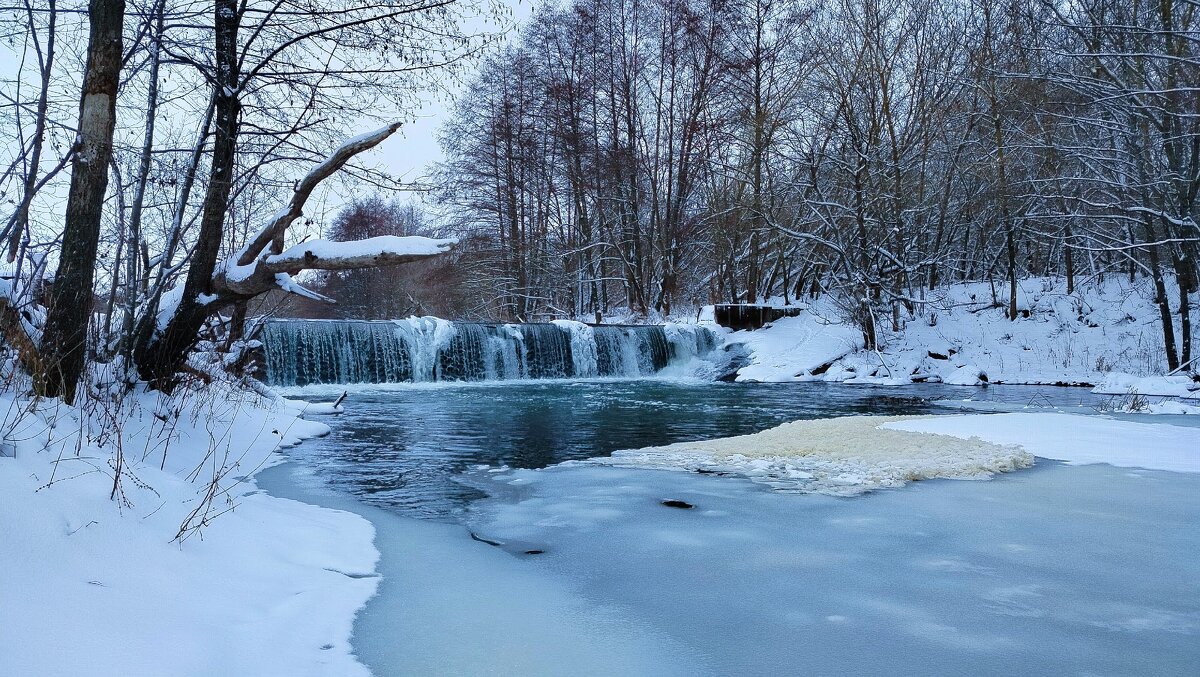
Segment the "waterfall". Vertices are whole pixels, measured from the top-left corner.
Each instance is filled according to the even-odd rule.
[[[718,337],[706,328],[690,325],[644,326],[589,325],[573,321],[521,324],[456,323],[430,317],[393,321],[276,320],[266,323],[261,336],[266,378],[272,385],[299,386],[317,383],[389,383],[415,381],[466,381],[590,377],[635,377],[653,375],[669,365],[703,357],[716,348]]]

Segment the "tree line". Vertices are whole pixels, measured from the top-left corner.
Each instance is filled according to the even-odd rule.
[[[1200,206],[1200,4],[1193,0],[588,0],[572,0],[540,9],[515,42],[487,57],[441,133],[447,159],[437,170],[438,201],[462,243],[458,254],[474,283],[475,307],[497,318],[516,319],[630,310],[665,314],[698,304],[831,295],[862,328],[869,348],[881,323],[898,329],[938,287],[961,281],[994,281],[994,300],[1011,319],[1019,315],[1017,283],[1024,276],[1061,275],[1071,292],[1083,281],[1116,275],[1149,279],[1162,324],[1164,362],[1169,371],[1192,366],[1191,294],[1197,292]]]

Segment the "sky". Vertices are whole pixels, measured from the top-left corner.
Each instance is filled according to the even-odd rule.
[[[443,91],[438,95],[428,92],[415,122],[406,125],[392,138],[361,159],[367,164],[377,164],[404,184],[416,184],[424,178],[433,164],[444,158],[437,140],[438,129],[453,108],[453,100],[463,88],[463,81],[469,81],[474,73],[469,71],[462,74],[459,82],[454,82],[448,77],[443,80]],[[354,195],[348,195],[331,181],[328,189],[320,191],[310,202],[308,211],[320,221],[325,221]],[[532,15],[534,8],[545,0],[477,0],[482,3],[493,2],[509,11],[507,22],[513,28],[505,35],[505,40],[512,40],[519,35],[519,28]],[[8,80],[14,76],[17,68],[17,51],[23,47],[23,43],[0,43],[0,79]],[[462,26],[466,33],[495,32],[496,22],[486,23],[483,18],[475,18]],[[350,133],[362,133],[378,127],[378,120],[357,122],[347,121],[352,129]]]
[[[406,125],[395,136],[384,143],[380,150],[385,167],[394,175],[406,183],[419,181],[426,174],[429,167],[444,157],[437,140],[438,127],[452,109],[452,97],[434,97],[430,94],[415,123]],[[534,7],[541,3],[537,0],[500,0],[512,13],[511,18],[514,25],[521,26],[532,14]],[[490,30],[480,22],[478,26],[467,26],[467,30]],[[456,96],[462,88],[461,84],[450,85],[452,94]],[[520,31],[514,30],[508,34],[509,41],[517,37]],[[465,79],[469,80],[473,76],[467,75]]]

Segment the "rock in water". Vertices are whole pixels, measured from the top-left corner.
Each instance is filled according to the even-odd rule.
[[[682,509],[690,509],[694,507],[694,505],[682,500],[672,499],[665,499],[660,502],[664,506]]]

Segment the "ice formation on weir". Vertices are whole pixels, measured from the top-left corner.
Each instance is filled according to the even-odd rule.
[[[756,434],[616,452],[609,458],[593,458],[586,462],[615,466],[735,474],[785,491],[850,496],[881,488],[904,486],[905,482],[936,478],[959,479],[987,479],[995,474],[1033,466],[1033,456],[1018,446],[995,444],[974,437],[967,439],[941,434],[911,432],[881,427],[885,424],[932,417],[847,416],[841,418],[795,421]]]
[[[668,366],[706,355],[716,347],[717,335],[705,328],[692,325],[643,326],[591,325],[566,320],[540,324],[492,324],[448,321],[435,318],[413,318],[395,321],[278,320],[267,323],[262,334],[268,383],[283,386],[301,386],[313,383],[386,383],[412,381],[461,381],[612,376],[633,377],[655,374]]]

